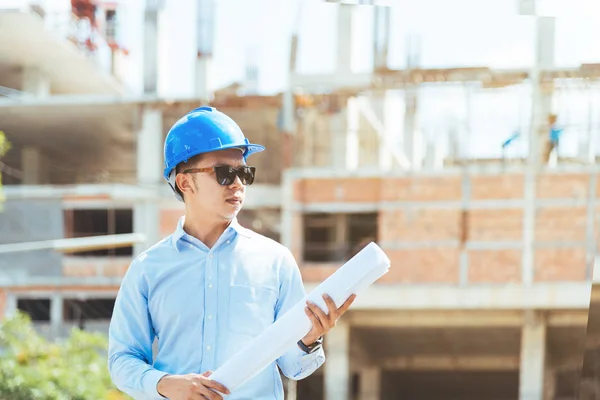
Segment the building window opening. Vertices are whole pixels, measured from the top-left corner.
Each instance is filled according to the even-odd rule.
[[[63,317],[64,321],[72,322],[76,322],[80,330],[84,330],[87,321],[97,322],[100,321],[108,321],[112,316],[115,302],[115,298],[98,298],[96,299],[88,299],[84,300],[74,299],[64,299],[63,306]]]
[[[50,322],[51,313],[50,309],[51,301],[49,298],[33,299],[29,298],[27,299],[21,298],[23,299],[17,299],[17,309],[22,312],[26,313],[30,317],[32,321],[39,322]]]
[[[65,210],[65,229],[66,237],[72,238],[133,233],[133,209],[76,209],[76,210]],[[133,256],[133,246],[127,246],[125,247],[93,250],[77,252],[71,254],[79,256]]]
[[[355,213],[343,214],[311,213],[304,215],[304,249],[303,260],[309,262],[345,262],[359,251],[371,241],[377,241],[378,223],[378,213]]]

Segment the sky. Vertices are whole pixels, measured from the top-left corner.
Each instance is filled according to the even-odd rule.
[[[315,0],[219,0],[216,12],[214,62],[216,87],[222,87],[234,81],[243,80],[245,64],[255,64],[259,71],[259,91],[265,94],[281,92],[286,86],[291,33],[299,31],[298,73],[335,73],[337,5]],[[471,66],[487,66],[495,68],[526,68],[534,65],[534,17],[518,15],[518,0],[389,0],[395,4],[392,10],[388,66],[399,69],[405,66],[407,37],[417,37],[420,42],[420,66],[424,68]],[[501,157],[501,143],[516,130],[527,130],[529,104],[526,94],[514,89],[499,90],[493,93],[477,93],[469,99],[463,87],[441,93],[433,91],[420,103],[421,129],[425,137],[434,138],[445,137],[444,153],[448,146],[448,125],[454,123],[459,130],[469,129],[486,134],[471,136],[463,147],[467,155]],[[556,17],[555,65],[563,67],[600,62],[600,0],[539,0],[539,13]],[[600,99],[595,100],[594,117],[590,120],[589,93],[567,93],[555,96],[555,108],[559,110],[559,119],[567,128],[561,148],[561,154],[575,155],[588,135],[588,123],[594,124],[596,140],[600,142]],[[372,64],[372,7],[361,5],[356,16],[356,28],[353,34],[353,72],[368,72]],[[517,157],[526,154],[526,143],[518,140],[507,154]],[[471,112],[466,111],[470,100]]]
[[[291,31],[297,29],[300,35],[298,69],[302,73],[326,73],[335,71],[336,18],[338,5],[315,0],[219,0],[216,13],[215,51],[216,85],[221,86],[244,77],[244,64],[255,63],[259,68],[260,90],[266,93],[279,91],[286,85]],[[405,64],[405,43],[407,35],[418,35],[421,42],[421,66],[426,67],[437,67],[483,65],[500,68],[529,67],[534,61],[534,23],[532,17],[517,15],[517,0],[390,0],[398,4],[393,8],[390,38],[389,66],[393,68],[402,68]],[[541,0],[541,11],[549,15],[558,15],[556,26],[555,63],[561,66],[574,66],[582,63],[600,61],[600,46],[596,45],[600,33],[600,0]],[[354,71],[367,72],[372,62],[370,43],[372,37],[371,6],[360,6],[354,46]]]

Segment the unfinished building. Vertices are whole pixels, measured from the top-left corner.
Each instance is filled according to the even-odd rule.
[[[504,71],[478,68],[390,70],[386,63],[390,8],[380,7],[374,13],[378,20],[373,73],[356,75],[346,68],[351,52],[349,41],[338,40],[338,73],[308,77],[295,72],[297,36],[292,38],[289,90],[276,96],[241,95],[233,88],[216,91],[209,101],[202,72],[207,67],[211,52],[198,52],[198,79],[193,99],[165,99],[157,96],[152,65],[144,71],[138,95],[129,95],[117,77],[120,47],[113,44],[109,73],[65,39],[50,33],[38,9],[0,12],[0,123],[13,147],[2,161],[5,200],[0,220],[0,316],[20,309],[28,312],[42,331],[51,336],[62,336],[73,326],[106,332],[116,292],[133,256],[172,232],[183,210],[162,179],[162,144],[169,126],[186,111],[208,102],[234,118],[252,141],[265,144],[268,151],[254,156],[259,173],[240,218],[243,224],[281,242],[292,250],[299,264],[307,290],[320,283],[367,241],[376,241],[392,259],[391,272],[364,293],[326,339],[327,364],[311,377],[286,388],[289,399],[376,400],[404,398],[487,399],[574,399],[584,353],[591,280],[598,241],[598,171],[592,131],[576,155],[557,157],[552,166],[541,158],[555,93],[577,86],[596,88],[600,68],[594,64],[562,70],[552,65],[554,26],[552,18],[536,18],[539,63],[530,70]],[[423,92],[457,87],[467,93],[498,94],[515,87],[528,87],[531,122],[520,123],[528,152],[510,157],[468,157],[457,132],[445,151],[419,129],[419,110],[427,100]],[[350,37],[355,6],[338,5],[338,37]],[[157,11],[149,8],[144,24],[149,37]],[[60,241],[95,236],[99,240]],[[1,40],[11,34],[11,45]]]

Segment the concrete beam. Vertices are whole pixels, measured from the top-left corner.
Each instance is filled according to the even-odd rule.
[[[424,370],[467,371],[479,370],[496,371],[514,371],[519,370],[520,360],[518,355],[512,356],[486,356],[462,356],[458,357],[452,356],[434,356],[392,357],[381,360],[378,364],[384,370]]]
[[[327,167],[305,167],[301,168],[292,168],[283,172],[294,179],[314,178],[389,178],[406,177],[406,172],[401,170],[394,170],[386,171],[376,167],[367,167],[352,171],[342,170],[337,170]],[[441,170],[422,170],[412,176],[424,177],[444,177],[461,176],[465,174],[483,176],[504,176],[508,174],[524,174],[527,166],[509,165],[504,166],[500,163],[496,164],[478,165],[471,165],[456,167],[450,166]],[[600,164],[591,164],[575,165],[561,164],[552,169],[552,175],[566,175],[574,173],[600,173]]]
[[[34,242],[6,244],[0,245],[0,254],[35,251],[42,250],[54,250],[59,252],[66,253],[81,251],[87,251],[110,248],[127,247],[142,242],[146,239],[145,235],[139,233],[137,234],[121,234],[74,238],[51,240]]]
[[[377,309],[386,310],[394,309],[415,310],[437,309],[442,310],[476,310],[480,309],[495,310],[518,310],[529,309],[550,310],[555,309],[588,310],[590,302],[590,282],[562,282],[560,283],[538,283],[528,287],[517,284],[495,285],[482,285],[461,287],[446,285],[426,285],[376,284],[368,288],[358,296],[352,306],[353,310]],[[314,289],[318,284],[312,283],[306,285],[307,292]]]
[[[517,310],[447,310],[443,311],[425,310],[400,310],[396,311],[360,310],[355,310],[354,305],[352,310],[348,313],[346,318],[352,327],[369,328],[404,328],[471,327],[521,327],[525,321],[523,311]],[[578,326],[585,327],[587,323],[587,310],[572,310],[570,311],[549,311],[546,318],[548,326],[557,327],[569,327]]]
[[[63,277],[59,276],[55,277],[16,277],[0,275],[0,287],[5,288],[9,288],[14,291],[21,289],[29,291],[36,290],[42,290],[54,292],[56,290],[74,290],[103,288],[107,290],[112,287],[118,288],[121,284],[122,278],[110,277]]]

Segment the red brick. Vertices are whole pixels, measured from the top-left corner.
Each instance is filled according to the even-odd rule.
[[[108,277],[123,277],[127,271],[132,260],[121,258],[116,258],[114,259],[107,259],[102,265],[102,275]]]
[[[387,178],[382,180],[381,187],[381,196],[383,201],[454,201],[462,199],[462,190],[461,177],[450,176],[444,177],[427,177],[405,178]]]
[[[182,208],[165,208],[160,210],[160,233],[161,237],[165,237],[171,234],[176,230],[177,224],[179,220],[185,213],[182,205]]]
[[[344,179],[306,179],[301,183],[296,184],[294,188],[296,200],[306,203],[339,202],[378,202],[380,197],[380,180],[377,178],[348,178]]]
[[[62,271],[64,276],[73,277],[90,277],[98,275],[98,271],[97,262],[95,258],[80,257],[75,257],[65,256],[63,259]]]
[[[523,198],[523,175],[519,174],[506,174],[508,175],[494,176],[470,176],[471,190],[470,197],[474,200],[503,199],[519,199]]]
[[[459,248],[421,248],[419,249],[397,250],[386,250],[386,253],[390,259],[391,263],[390,271],[379,280],[380,283],[458,283],[459,273]]]
[[[383,210],[380,212],[379,225],[379,240],[383,242],[388,241],[410,241],[455,240],[459,238],[461,217],[461,210],[455,209],[415,209],[413,210]]]
[[[586,250],[583,248],[552,248],[536,249],[535,254],[535,281],[552,281],[556,282],[563,281],[581,281],[586,279]]]
[[[586,238],[587,220],[587,212],[585,207],[547,207],[538,209],[536,217],[535,231],[535,240],[538,242],[550,242],[570,241],[585,242]]]
[[[304,263],[300,269],[302,278],[304,283],[320,283],[326,279],[338,269],[343,263],[314,263]]]
[[[468,238],[471,241],[499,241],[520,240],[522,236],[523,223],[522,216],[522,210],[518,209],[479,209],[475,210],[469,210],[467,215],[468,227],[469,231]]]
[[[517,250],[470,250],[468,253],[468,268],[469,272],[468,279],[468,283],[496,283],[521,282],[521,251]]]
[[[537,198],[587,198],[589,189],[589,174],[574,174],[543,174],[539,176],[537,188]]]

